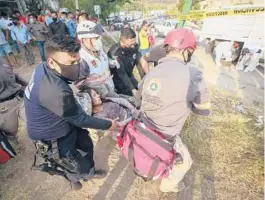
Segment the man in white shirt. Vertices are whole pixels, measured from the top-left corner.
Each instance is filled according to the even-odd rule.
[[[217,67],[221,67],[222,66],[221,61],[222,58],[225,58],[226,61],[232,61],[232,50],[231,52],[232,48],[233,42],[222,42],[218,44],[215,49],[215,57],[216,55],[215,59],[216,65]]]
[[[4,17],[2,16],[0,18],[0,57],[4,59],[6,63],[10,65],[10,66],[14,66],[14,65],[18,66],[18,64],[14,55],[13,54],[11,47],[8,42],[9,36],[8,24],[8,20],[4,19]],[[2,15],[4,14],[0,14]]]

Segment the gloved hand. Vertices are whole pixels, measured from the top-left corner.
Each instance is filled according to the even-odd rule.
[[[119,69],[120,67],[120,65],[116,59],[116,57],[113,58],[115,59],[109,59],[110,68],[115,68]]]

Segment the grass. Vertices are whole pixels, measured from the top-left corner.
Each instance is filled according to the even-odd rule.
[[[263,190],[264,176],[263,169],[264,165],[263,160],[263,132],[259,129],[253,129],[255,125],[254,110],[248,109],[246,114],[236,113],[235,108],[236,99],[224,91],[220,90],[212,90],[212,115],[209,117],[199,117],[193,116],[187,121],[182,134],[184,141],[187,145],[194,160],[194,166],[195,174],[199,173],[201,177],[201,182],[210,181],[215,192],[210,198],[223,199],[263,199]],[[200,184],[193,189],[198,191],[197,194],[200,194],[205,190],[204,185]]]

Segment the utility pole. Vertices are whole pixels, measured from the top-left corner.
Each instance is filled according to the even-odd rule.
[[[185,2],[183,6],[183,8],[181,14],[183,15],[187,15],[189,12],[191,8],[192,2],[192,0],[185,0]],[[177,27],[180,28],[184,27],[185,21],[187,20],[182,20],[178,22]]]
[[[79,9],[79,1],[77,0],[75,0],[75,6],[78,11]]]

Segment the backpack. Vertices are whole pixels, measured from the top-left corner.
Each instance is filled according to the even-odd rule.
[[[12,158],[13,158],[17,155],[16,154],[14,150],[8,141],[6,137],[2,131],[0,129],[0,163],[3,164],[5,163]]]
[[[172,169],[175,162],[176,154],[172,144],[166,141],[164,136],[160,133],[156,131],[149,128],[139,121],[133,120],[126,125],[120,129],[120,133],[117,137],[117,143],[120,150],[132,166],[136,174],[141,177],[146,181],[155,180],[160,178],[164,178],[168,177],[170,172]]]

